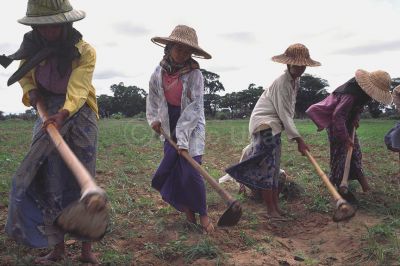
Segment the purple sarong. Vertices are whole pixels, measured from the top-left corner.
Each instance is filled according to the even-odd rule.
[[[184,158],[179,156],[175,148],[165,141],[164,146],[164,156],[152,180],[152,187],[159,191],[164,201],[165,201],[179,211],[183,212],[187,208],[192,211],[201,215],[207,215],[206,198],[206,191],[203,178]],[[168,105],[169,118],[170,120],[171,135],[175,139],[174,134],[177,121],[180,115],[180,107]],[[192,158],[200,164],[201,164],[202,156],[196,156]]]

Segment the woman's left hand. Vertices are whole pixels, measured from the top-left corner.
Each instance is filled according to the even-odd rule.
[[[54,126],[58,129],[60,129],[64,123],[65,121],[69,116],[69,111],[65,109],[60,110],[60,111],[53,115],[48,117],[48,118],[43,124],[43,128],[48,128],[46,127],[50,124],[54,124]]]

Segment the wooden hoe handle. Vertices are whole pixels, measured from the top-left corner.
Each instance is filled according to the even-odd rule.
[[[217,192],[227,203],[229,205],[235,200],[232,196],[219,185],[217,181],[208,174],[201,165],[196,162],[189,154],[188,152],[181,152],[180,155],[186,159],[206,180]],[[178,151],[179,149],[176,143],[161,129],[161,133],[174,148]]]
[[[82,197],[86,195],[86,193],[94,191],[103,191],[95,183],[92,176],[79,160],[66,143],[55,126],[53,124],[49,124],[46,128],[46,130],[64,161],[72,172],[76,178],[81,188]],[[39,114],[43,122],[47,120],[48,115],[43,102],[39,100],[36,106]]]
[[[353,146],[350,146],[348,149],[346,157],[345,165],[344,170],[343,177],[341,182],[340,187],[348,187],[348,180],[351,163],[351,161],[353,150]],[[354,142],[356,129],[353,126],[352,139],[353,144]]]
[[[343,199],[332,184],[329,179],[326,175],[322,170],[316,161],[310,153],[309,151],[306,151],[306,155],[315,168],[318,174],[321,178],[325,184],[325,185],[336,201],[340,201],[339,200],[343,201]]]

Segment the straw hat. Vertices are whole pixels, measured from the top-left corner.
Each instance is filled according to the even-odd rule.
[[[298,43],[289,46],[286,50],[284,54],[279,55],[272,57],[272,61],[280,63],[293,65],[304,66],[319,66],[322,64],[319,62],[315,61],[312,59],[310,57],[309,51],[305,45]]]
[[[85,17],[85,12],[78,10],[74,10],[68,0],[28,0],[27,11],[25,17],[18,20],[19,23],[26,25],[34,25],[55,24],[59,24],[72,22],[80,20]]]
[[[357,82],[360,86],[371,98],[384,104],[391,104],[392,100],[392,97],[390,93],[391,77],[387,72],[380,70],[370,72],[360,69],[356,71],[355,76]]]
[[[210,59],[211,55],[198,46],[198,40],[196,32],[193,28],[183,25],[177,25],[172,32],[169,37],[154,37],[150,40],[154,43],[163,47],[169,43],[176,43],[185,45],[193,48],[193,55],[205,59]]]
[[[399,85],[393,89],[392,94],[393,102],[396,106],[397,109],[400,109],[400,85]]]

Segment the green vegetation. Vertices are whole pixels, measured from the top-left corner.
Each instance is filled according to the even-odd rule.
[[[294,200],[282,200],[282,209],[289,213],[290,221],[286,223],[270,223],[264,218],[265,206],[237,193],[238,187],[233,183],[223,184],[232,195],[239,198],[244,208],[243,217],[237,226],[230,228],[220,228],[211,236],[204,236],[199,226],[188,225],[184,217],[162,201],[158,192],[150,187],[151,178],[162,157],[162,145],[142,119],[105,119],[99,121],[99,141],[96,179],[99,185],[107,190],[111,206],[112,221],[109,232],[103,240],[95,245],[95,251],[104,265],[127,265],[133,262],[138,265],[154,264],[163,265],[192,263],[198,260],[209,260],[216,264],[229,264],[230,259],[235,260],[235,256],[243,251],[251,253],[251,258],[264,258],[278,265],[279,255],[283,252],[288,256],[302,255],[304,265],[314,265],[327,261],[327,253],[331,256],[333,250],[325,250],[321,247],[331,239],[320,242],[317,238],[331,219],[334,206],[330,196],[307,159],[299,155],[295,143],[288,143],[286,135],[282,135],[283,146],[281,166],[305,192]],[[329,257],[335,264],[399,264],[400,204],[399,156],[385,149],[382,136],[396,123],[392,120],[363,120],[357,132],[362,146],[364,169],[373,190],[370,194],[361,194],[358,182],[351,181],[351,188],[355,189],[360,205],[356,216],[363,216],[368,223],[351,231],[359,253],[355,258]],[[36,250],[17,245],[5,235],[4,230],[7,215],[8,193],[11,186],[11,178],[29,148],[33,121],[11,120],[0,121],[0,237],[0,265],[30,265],[34,257],[43,254],[43,250]],[[207,145],[203,165],[212,176],[217,178],[225,174],[224,169],[238,160],[242,149],[249,143],[248,132],[248,121],[244,120],[207,121]],[[298,120],[297,126],[322,169],[329,174],[329,149],[325,132],[317,132],[315,127],[309,120]],[[215,225],[227,205],[207,185],[207,202],[211,218]],[[66,246],[73,255],[79,253],[80,243]],[[78,262],[70,255],[59,265],[73,265]],[[325,219],[322,224],[314,223],[313,219],[307,219],[309,215]],[[304,237],[299,231],[303,226],[311,231]],[[313,237],[313,241],[303,242],[308,237]],[[347,256],[351,257],[353,251],[349,250]],[[344,226],[351,228],[351,221]],[[284,239],[297,241],[288,243]],[[320,231],[312,232],[319,227]],[[296,246],[299,241],[302,245]]]

